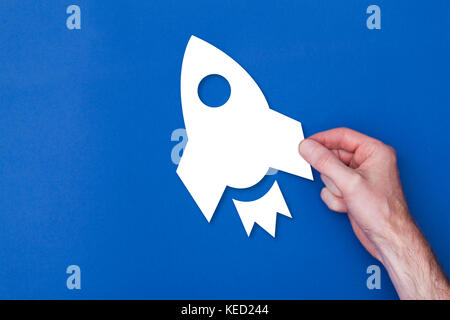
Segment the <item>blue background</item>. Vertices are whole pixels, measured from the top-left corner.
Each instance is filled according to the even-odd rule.
[[[379,263],[365,251],[353,234],[347,216],[330,212],[318,197],[322,185],[316,171],[313,182],[283,173],[268,177],[253,190],[240,195],[236,190],[227,190],[212,221],[209,225],[176,174],[169,154],[177,142],[169,141],[172,130],[183,127],[179,88],[181,63],[186,44],[192,33],[220,48],[243,66],[260,86],[272,108],[302,122],[305,135],[345,125],[375,137],[395,147],[408,204],[448,274],[450,269],[449,230],[449,1],[316,1],[92,1],[23,1],[3,0],[0,4],[0,298],[245,298],[264,299],[330,298],[383,299],[397,298],[386,271],[382,269],[382,290],[367,290],[367,266]],[[294,219],[278,216],[276,239],[257,226],[249,239],[230,199],[249,199],[271,184],[275,176],[282,189]],[[66,266],[74,264],[82,267],[82,290],[66,289]],[[71,3],[81,6],[82,30],[66,29],[66,9]],[[366,9],[371,3],[381,6],[382,30],[366,29]]]

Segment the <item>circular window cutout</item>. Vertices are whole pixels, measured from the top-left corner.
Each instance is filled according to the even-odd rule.
[[[206,106],[216,108],[221,106],[225,104],[228,100],[230,96],[231,92],[230,84],[224,77],[217,74],[211,74],[202,79],[198,87],[198,94],[200,99]]]

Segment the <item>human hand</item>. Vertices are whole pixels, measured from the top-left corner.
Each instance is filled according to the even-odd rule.
[[[381,261],[382,259],[379,247],[385,238],[389,236],[388,229],[393,228],[390,224],[405,221],[411,220],[403,193],[396,164],[396,157],[394,149],[374,139],[352,130],[344,128],[339,128],[315,134],[301,143],[299,150],[304,159],[320,172],[322,180],[325,185],[321,193],[321,198],[331,210],[339,212],[347,212],[354,232],[366,249],[376,258]]]
[[[330,209],[334,211],[347,213],[355,234],[366,249],[386,267],[401,298],[450,298],[450,291],[448,281],[426,240],[412,218],[407,205],[400,181],[394,149],[375,139],[346,128],[338,128],[316,134],[301,142],[299,148],[301,156],[321,173],[321,178],[325,185],[321,193],[321,198]],[[429,275],[421,279],[419,277],[425,273]]]

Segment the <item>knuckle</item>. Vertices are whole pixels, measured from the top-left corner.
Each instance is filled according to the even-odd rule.
[[[384,144],[384,152],[387,160],[392,163],[396,163],[397,159],[397,155],[395,149],[391,146]]]
[[[396,160],[396,152],[394,148],[378,140],[374,140],[369,143],[369,148],[373,151],[371,152],[376,153],[380,155],[388,161],[393,162],[397,161]]]
[[[349,134],[352,130],[346,127],[340,127],[336,129],[340,133],[343,135]]]
[[[389,154],[394,158],[398,157],[397,156],[396,150],[391,146],[388,145],[387,147],[388,147]]]
[[[383,150],[385,148],[385,144],[378,140],[374,139],[372,139],[369,143],[375,151],[376,150]]]

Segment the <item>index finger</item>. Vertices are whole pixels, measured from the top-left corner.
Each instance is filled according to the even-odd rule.
[[[337,128],[317,133],[309,137],[309,138],[314,140],[320,143],[326,147],[330,149],[340,149],[344,150],[348,152],[354,153],[359,146],[364,143],[370,141],[375,140],[368,136],[348,128]]]

